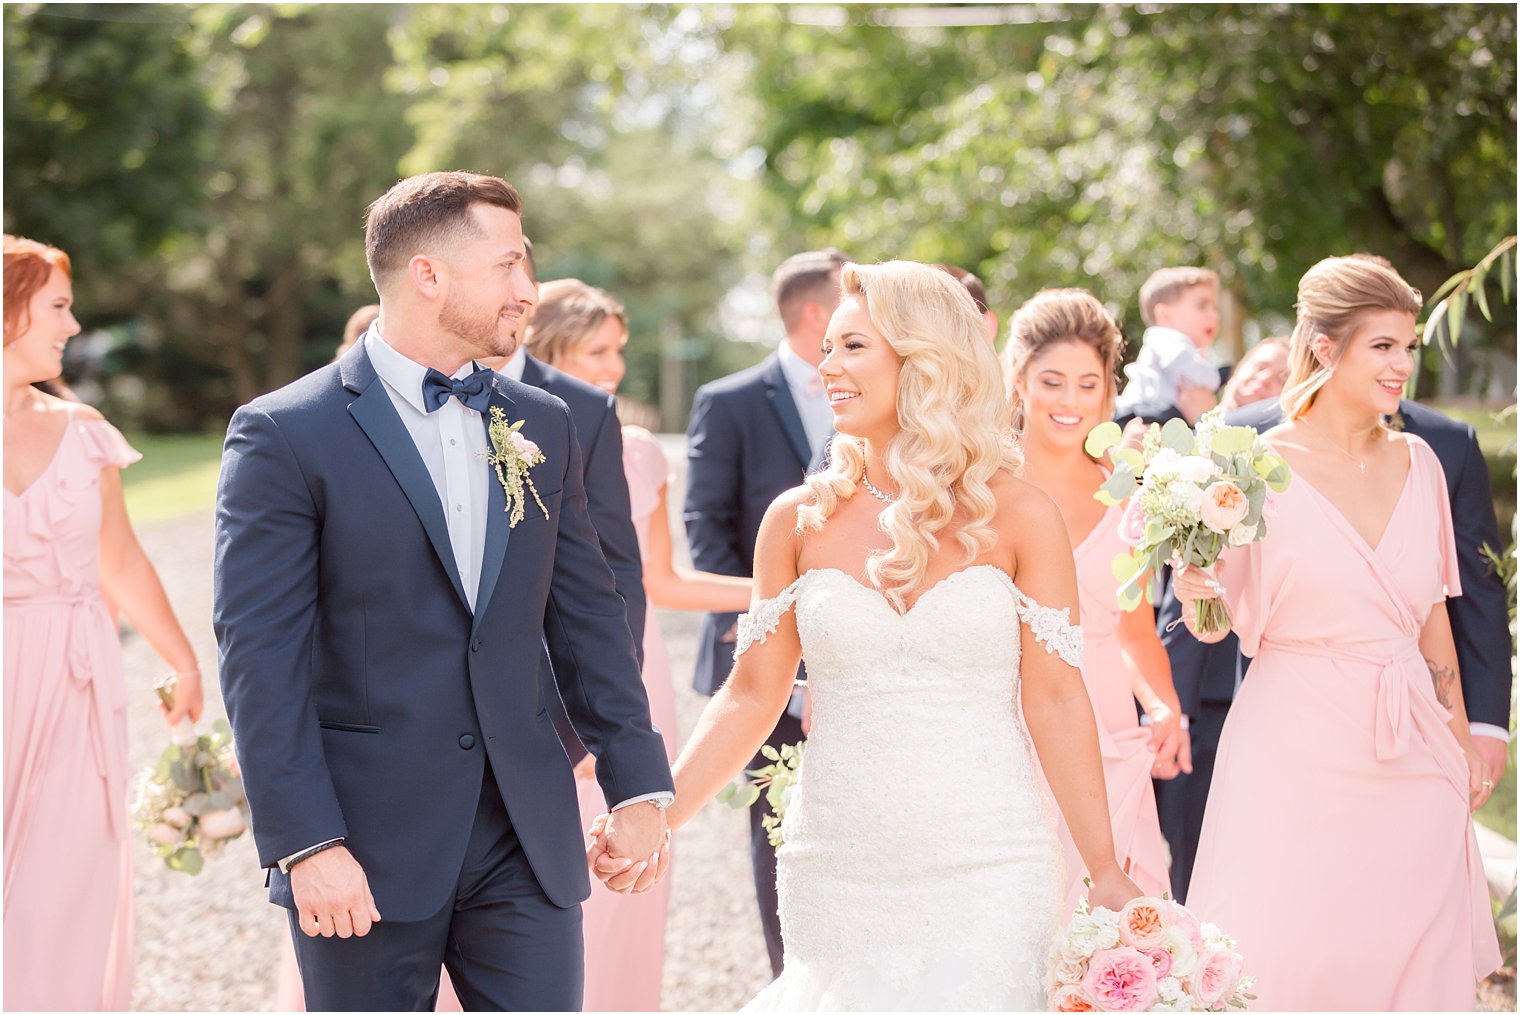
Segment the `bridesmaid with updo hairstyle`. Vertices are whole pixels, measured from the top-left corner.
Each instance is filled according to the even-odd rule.
[[[1045,491],[1061,509],[1075,556],[1085,652],[1081,673],[1096,715],[1111,822],[1118,861],[1146,895],[1159,896],[1169,889],[1167,853],[1159,822],[1152,777],[1167,779],[1191,770],[1188,738],[1167,655],[1156,632],[1153,607],[1145,601],[1128,613],[1119,606],[1112,560],[1129,549],[1118,533],[1123,504],[1106,507],[1093,498],[1109,472],[1083,449],[1088,432],[1111,417],[1123,339],[1116,322],[1097,299],[1081,288],[1040,291],[1014,314],[1003,358],[1013,417],[1024,455],[1022,478]],[[1083,864],[1063,821],[1060,832],[1066,855],[1068,914],[1083,894]],[[1137,719],[1137,700],[1148,718],[1148,728]]]
[[[121,611],[174,671],[173,706],[163,708],[167,723],[200,718],[203,695],[195,655],[127,518],[119,470],[140,457],[96,409],[43,390],[61,376],[63,349],[80,328],[72,313],[71,263],[63,251],[35,241],[4,235],[4,1007],[8,1010],[126,1010],[131,1002],[132,894],[126,729],[127,696],[112,605]]]

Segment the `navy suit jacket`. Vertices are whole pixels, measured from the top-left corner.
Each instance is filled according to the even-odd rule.
[[[530,501],[517,528],[509,528],[502,488],[492,475],[486,505],[488,524],[476,610],[471,614],[454,561],[441,502],[425,465],[361,344],[339,361],[237,410],[229,425],[218,497],[213,620],[221,651],[221,677],[251,810],[254,840],[263,867],[318,842],[341,836],[365,870],[381,914],[405,922],[436,914],[454,892],[476,812],[487,757],[527,860],[547,897],[562,908],[578,904],[590,893],[574,781],[539,678],[541,645],[547,642],[560,695],[579,734],[598,755],[597,775],[609,802],[673,788],[662,739],[653,729],[623,605],[587,514],[580,456],[566,404],[540,390],[497,377],[491,399],[547,456],[531,474],[549,517]],[[290,907],[289,879],[275,870],[270,898]]]
[[[1498,549],[1500,544],[1487,465],[1472,427],[1416,402],[1401,400],[1399,412],[1405,430],[1424,439],[1436,453],[1444,471],[1452,513],[1463,594],[1447,602],[1454,637],[1468,719],[1508,729],[1512,653],[1505,588],[1478,549],[1485,543]],[[1182,707],[1195,714],[1199,699],[1230,701],[1239,646],[1233,635],[1212,646],[1199,644],[1180,625],[1169,636],[1164,634]],[[1228,423],[1252,426],[1262,432],[1282,422],[1281,406],[1276,399],[1267,399],[1226,414]],[[1158,624],[1164,626],[1181,613],[1170,594],[1158,614]]]
[[[630,498],[623,458],[622,433],[613,395],[570,376],[530,356],[525,356],[521,382],[546,391],[567,403],[581,450],[588,512],[603,553],[613,573],[616,588],[627,607],[627,620],[641,666],[643,662],[643,637],[647,611],[637,533],[631,518]],[[553,722],[573,763],[587,754],[562,705],[551,707]],[[556,696],[552,667],[547,651],[542,656],[541,680],[548,693]]]
[[[756,366],[702,386],[695,395],[688,433],[688,472],[684,508],[684,520],[693,563],[699,570],[729,575],[752,577],[756,537],[765,512],[776,497],[803,482],[812,456],[811,447],[777,355],[773,354]],[[714,694],[727,678],[733,666],[732,629],[738,615],[733,613],[707,614],[699,638],[694,687],[705,694]]]

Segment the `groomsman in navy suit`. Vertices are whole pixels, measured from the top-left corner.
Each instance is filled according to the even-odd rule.
[[[688,434],[689,461],[684,516],[693,563],[698,570],[751,577],[757,531],[766,509],[779,494],[800,484],[807,473],[821,467],[833,429],[831,412],[817,371],[824,332],[839,299],[839,270],[848,260],[839,250],[827,249],[793,255],[772,274],[773,296],[787,336],[776,352],[754,367],[707,384],[696,392]],[[767,807],[763,797],[751,807],[751,857],[758,902],[773,974],[780,975],[783,957],[775,881],[775,855],[760,821]],[[699,639],[694,686],[703,693],[714,694],[732,670],[737,613],[706,615]],[[801,694],[797,694],[766,743],[773,747],[800,741],[804,737]],[[769,763],[758,754],[751,768]]]
[[[1451,505],[1463,594],[1447,602],[1458,657],[1463,693],[1475,745],[1498,779],[1506,766],[1512,673],[1506,590],[1479,550],[1485,544],[1500,548],[1488,469],[1472,427],[1413,401],[1403,400],[1389,426],[1417,435],[1431,446],[1443,466]],[[1190,717],[1194,772],[1157,785],[1162,825],[1173,854],[1171,875],[1174,894],[1185,901],[1221,728],[1241,679],[1246,677],[1249,660],[1240,655],[1234,634],[1213,645],[1202,645],[1179,625],[1168,635],[1164,628],[1180,616],[1178,603],[1169,591],[1158,612],[1158,625],[1167,648],[1182,709]],[[1252,426],[1261,433],[1282,422],[1281,405],[1273,397],[1227,413],[1227,423]]]

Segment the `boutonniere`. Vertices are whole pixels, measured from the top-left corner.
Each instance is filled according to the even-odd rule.
[[[506,503],[505,510],[510,511],[509,526],[514,528],[524,515],[524,484],[547,520],[548,513],[528,473],[529,469],[545,461],[545,456],[537,445],[519,432],[524,420],[509,424],[502,408],[492,405],[489,409],[491,421],[487,431],[493,449],[477,452],[494,470],[505,494]]]
[[[1388,417],[1387,425],[1389,430],[1396,432],[1403,432],[1405,429],[1405,421],[1401,413],[1396,411]]]

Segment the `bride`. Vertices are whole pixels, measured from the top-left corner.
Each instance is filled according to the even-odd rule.
[[[826,333],[821,371],[838,428],[830,468],[774,501],[763,521],[756,550],[754,602],[741,624],[735,666],[675,766],[676,798],[668,817],[677,828],[740,772],[762,744],[787,702],[800,654],[807,659],[813,710],[805,764],[784,821],[777,876],[786,959],[783,973],[750,1004],[755,1009],[1042,1009],[1045,956],[1058,929],[1064,881],[1054,825],[1039,789],[1031,740],[1092,879],[1091,901],[1116,909],[1140,893],[1115,860],[1093,712],[1081,678],[1076,581],[1072,553],[1060,513],[1048,496],[1013,476],[1019,457],[1008,433],[999,367],[974,304],[958,282],[937,268],[899,261],[842,269],[843,299]]]

